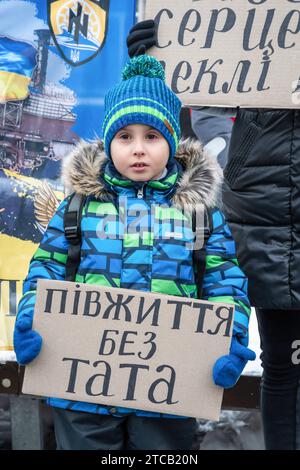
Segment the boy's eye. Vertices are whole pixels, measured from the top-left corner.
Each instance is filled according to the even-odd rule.
[[[126,133],[122,133],[124,134],[120,134],[119,137],[121,139],[122,139],[126,140],[130,138],[130,135]]]
[[[149,133],[148,135],[147,133],[147,138],[151,140],[158,138],[158,135],[154,133]]]

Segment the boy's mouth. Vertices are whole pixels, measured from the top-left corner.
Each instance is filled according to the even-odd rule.
[[[130,166],[133,168],[144,168],[148,166],[148,165],[142,162],[138,162],[140,163],[136,163]]]

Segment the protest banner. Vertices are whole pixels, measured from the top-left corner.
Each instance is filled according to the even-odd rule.
[[[166,0],[162,4],[160,0],[146,0],[146,18],[155,19],[158,26],[158,47],[151,48],[148,52],[164,63],[167,81],[172,90],[177,94],[185,105],[192,106],[253,107],[278,108],[300,108],[300,0],[213,0],[184,0],[180,1]]]
[[[135,409],[218,420],[222,401],[223,389],[214,385],[212,378],[212,367],[217,358],[228,353],[234,314],[234,305],[216,303],[190,298],[133,290],[59,281],[38,280],[38,285],[33,328],[41,334],[44,341],[40,355],[26,367],[22,393],[39,396],[48,396]]]

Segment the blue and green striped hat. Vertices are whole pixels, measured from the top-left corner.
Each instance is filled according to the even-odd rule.
[[[110,90],[105,97],[105,116],[102,131],[106,154],[110,157],[110,144],[116,133],[122,128],[128,125],[137,124],[143,124],[148,125],[158,130],[165,138],[169,144],[170,150],[170,158],[175,155],[180,137],[180,115],[181,103],[179,99],[165,83],[165,73],[161,64],[153,57],[146,55],[143,55],[133,58],[128,62],[123,71],[122,81]]]

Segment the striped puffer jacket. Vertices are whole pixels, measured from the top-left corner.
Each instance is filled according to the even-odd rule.
[[[218,205],[222,178],[220,169],[214,159],[207,154],[199,142],[187,140],[181,142],[175,158],[169,162],[166,175],[162,179],[145,183],[135,183],[122,178],[104,153],[101,142],[91,143],[81,142],[64,162],[63,175],[64,182],[69,189],[86,196],[81,224],[82,234],[81,260],[76,278],[76,282],[141,290],[195,298],[197,294],[194,275],[191,249],[194,239],[190,225],[180,223],[190,215],[191,208],[205,208],[211,212],[212,230],[206,246],[206,268],[203,285],[203,299],[233,303],[235,307],[234,332],[243,344],[247,345],[250,307],[247,295],[247,279],[240,269],[236,258],[235,247],[230,230]],[[50,222],[40,245],[31,261],[28,274],[24,282],[23,296],[19,304],[18,315],[30,311],[33,315],[37,279],[64,280],[68,246],[63,227],[64,213],[68,198],[61,203]],[[157,413],[66,400],[49,397],[49,405],[80,411],[120,416],[124,413],[133,413],[144,416],[162,416]],[[138,234],[128,229],[135,224],[139,226]]]

